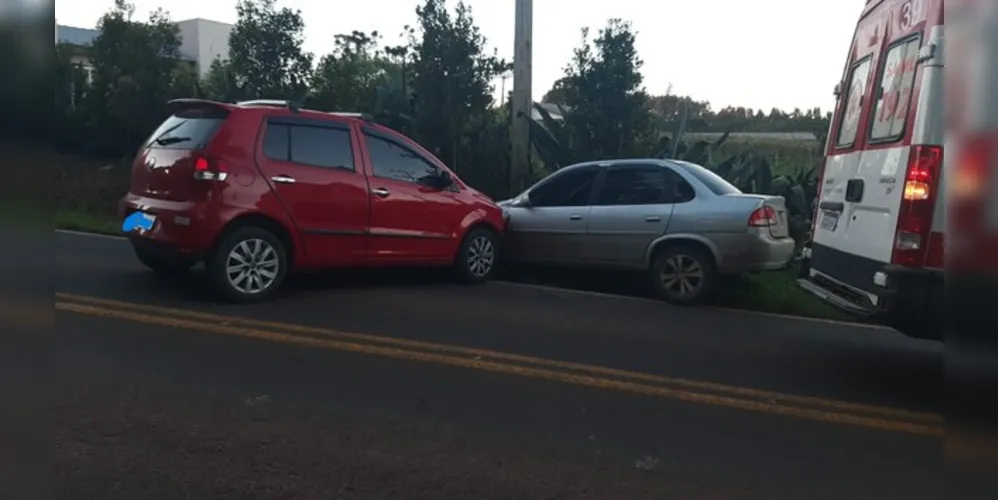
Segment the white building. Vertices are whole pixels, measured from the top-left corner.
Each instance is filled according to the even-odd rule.
[[[198,18],[176,22],[180,32],[181,43],[180,52],[181,57],[193,63],[198,72],[202,77],[206,75],[210,68],[211,64],[216,58],[227,59],[229,37],[233,26],[229,24]],[[96,30],[60,25],[56,24],[55,31],[55,42],[71,44],[84,49],[92,43],[100,33]],[[89,66],[83,49],[79,56],[73,58],[85,68]]]
[[[181,56],[194,62],[200,76],[205,76],[208,72],[212,63],[216,58],[226,60],[229,56],[229,39],[233,25],[204,19],[192,19],[183,21],[177,23],[180,30],[182,43],[180,49]]]

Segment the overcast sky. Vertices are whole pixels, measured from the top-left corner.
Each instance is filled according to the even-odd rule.
[[[534,0],[534,40],[533,93],[537,100],[561,74],[579,40],[581,27],[601,28],[609,17],[618,17],[632,21],[637,33],[637,47],[644,62],[645,87],[651,94],[663,94],[671,82],[673,93],[710,101],[715,110],[730,104],[765,109],[776,107],[787,109],[819,106],[828,110],[834,103],[832,91],[841,74],[854,28],[865,0]],[[278,0],[279,5],[300,9],[306,21],[306,50],[321,55],[332,49],[334,33],[377,30],[385,35],[386,43],[398,43],[397,35],[405,24],[415,24],[414,8],[422,0]],[[465,0],[491,48],[496,48],[502,57],[512,57],[514,28],[514,0]],[[137,6],[137,16],[144,19],[157,6],[170,12],[174,20],[202,18],[231,23],[236,21],[235,0],[131,0]],[[113,2],[109,0],[65,0],[54,4],[58,24],[92,28]]]

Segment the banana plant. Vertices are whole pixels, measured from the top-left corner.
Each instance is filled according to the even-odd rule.
[[[662,136],[656,146],[658,152],[655,157],[661,159],[677,159],[701,165],[707,167],[713,165],[714,156],[719,147],[727,140],[730,134],[730,130],[726,131],[718,140],[711,142],[701,140],[689,145],[683,140],[689,119],[689,101],[683,99],[679,117],[671,136]]]
[[[534,102],[534,108],[540,116],[541,120],[528,119],[531,142],[540,159],[547,167],[551,171],[557,170],[580,160],[573,149],[571,137],[563,122],[554,119],[546,109]],[[558,104],[558,108],[562,116],[566,116],[566,111]]]
[[[763,157],[751,150],[747,150],[730,157],[712,168],[713,171],[730,182],[744,192],[755,193],[764,193],[772,190],[773,178],[769,162]]]
[[[769,162],[764,158],[751,151],[744,151],[725,160],[713,168],[714,172],[727,180],[744,192],[780,196],[784,198],[788,214],[788,222],[791,235],[799,245],[805,241],[811,225],[812,213],[811,208],[817,195],[818,184],[814,169],[798,169],[793,175],[773,175]]]

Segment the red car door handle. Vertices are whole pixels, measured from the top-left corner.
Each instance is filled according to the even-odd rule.
[[[385,198],[389,196],[391,194],[390,193],[387,189],[383,188],[376,188],[372,190],[372,194],[381,198]]]

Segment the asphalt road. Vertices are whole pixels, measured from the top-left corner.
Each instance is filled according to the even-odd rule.
[[[476,498],[879,499],[946,498],[941,470],[942,350],[938,344],[911,340],[885,329],[719,310],[678,308],[651,301],[499,283],[478,287],[455,286],[436,273],[416,271],[336,273],[292,279],[286,292],[271,303],[248,306],[215,304],[200,273],[163,279],[143,269],[123,240],[56,233],[56,481],[60,498],[416,499]]]

